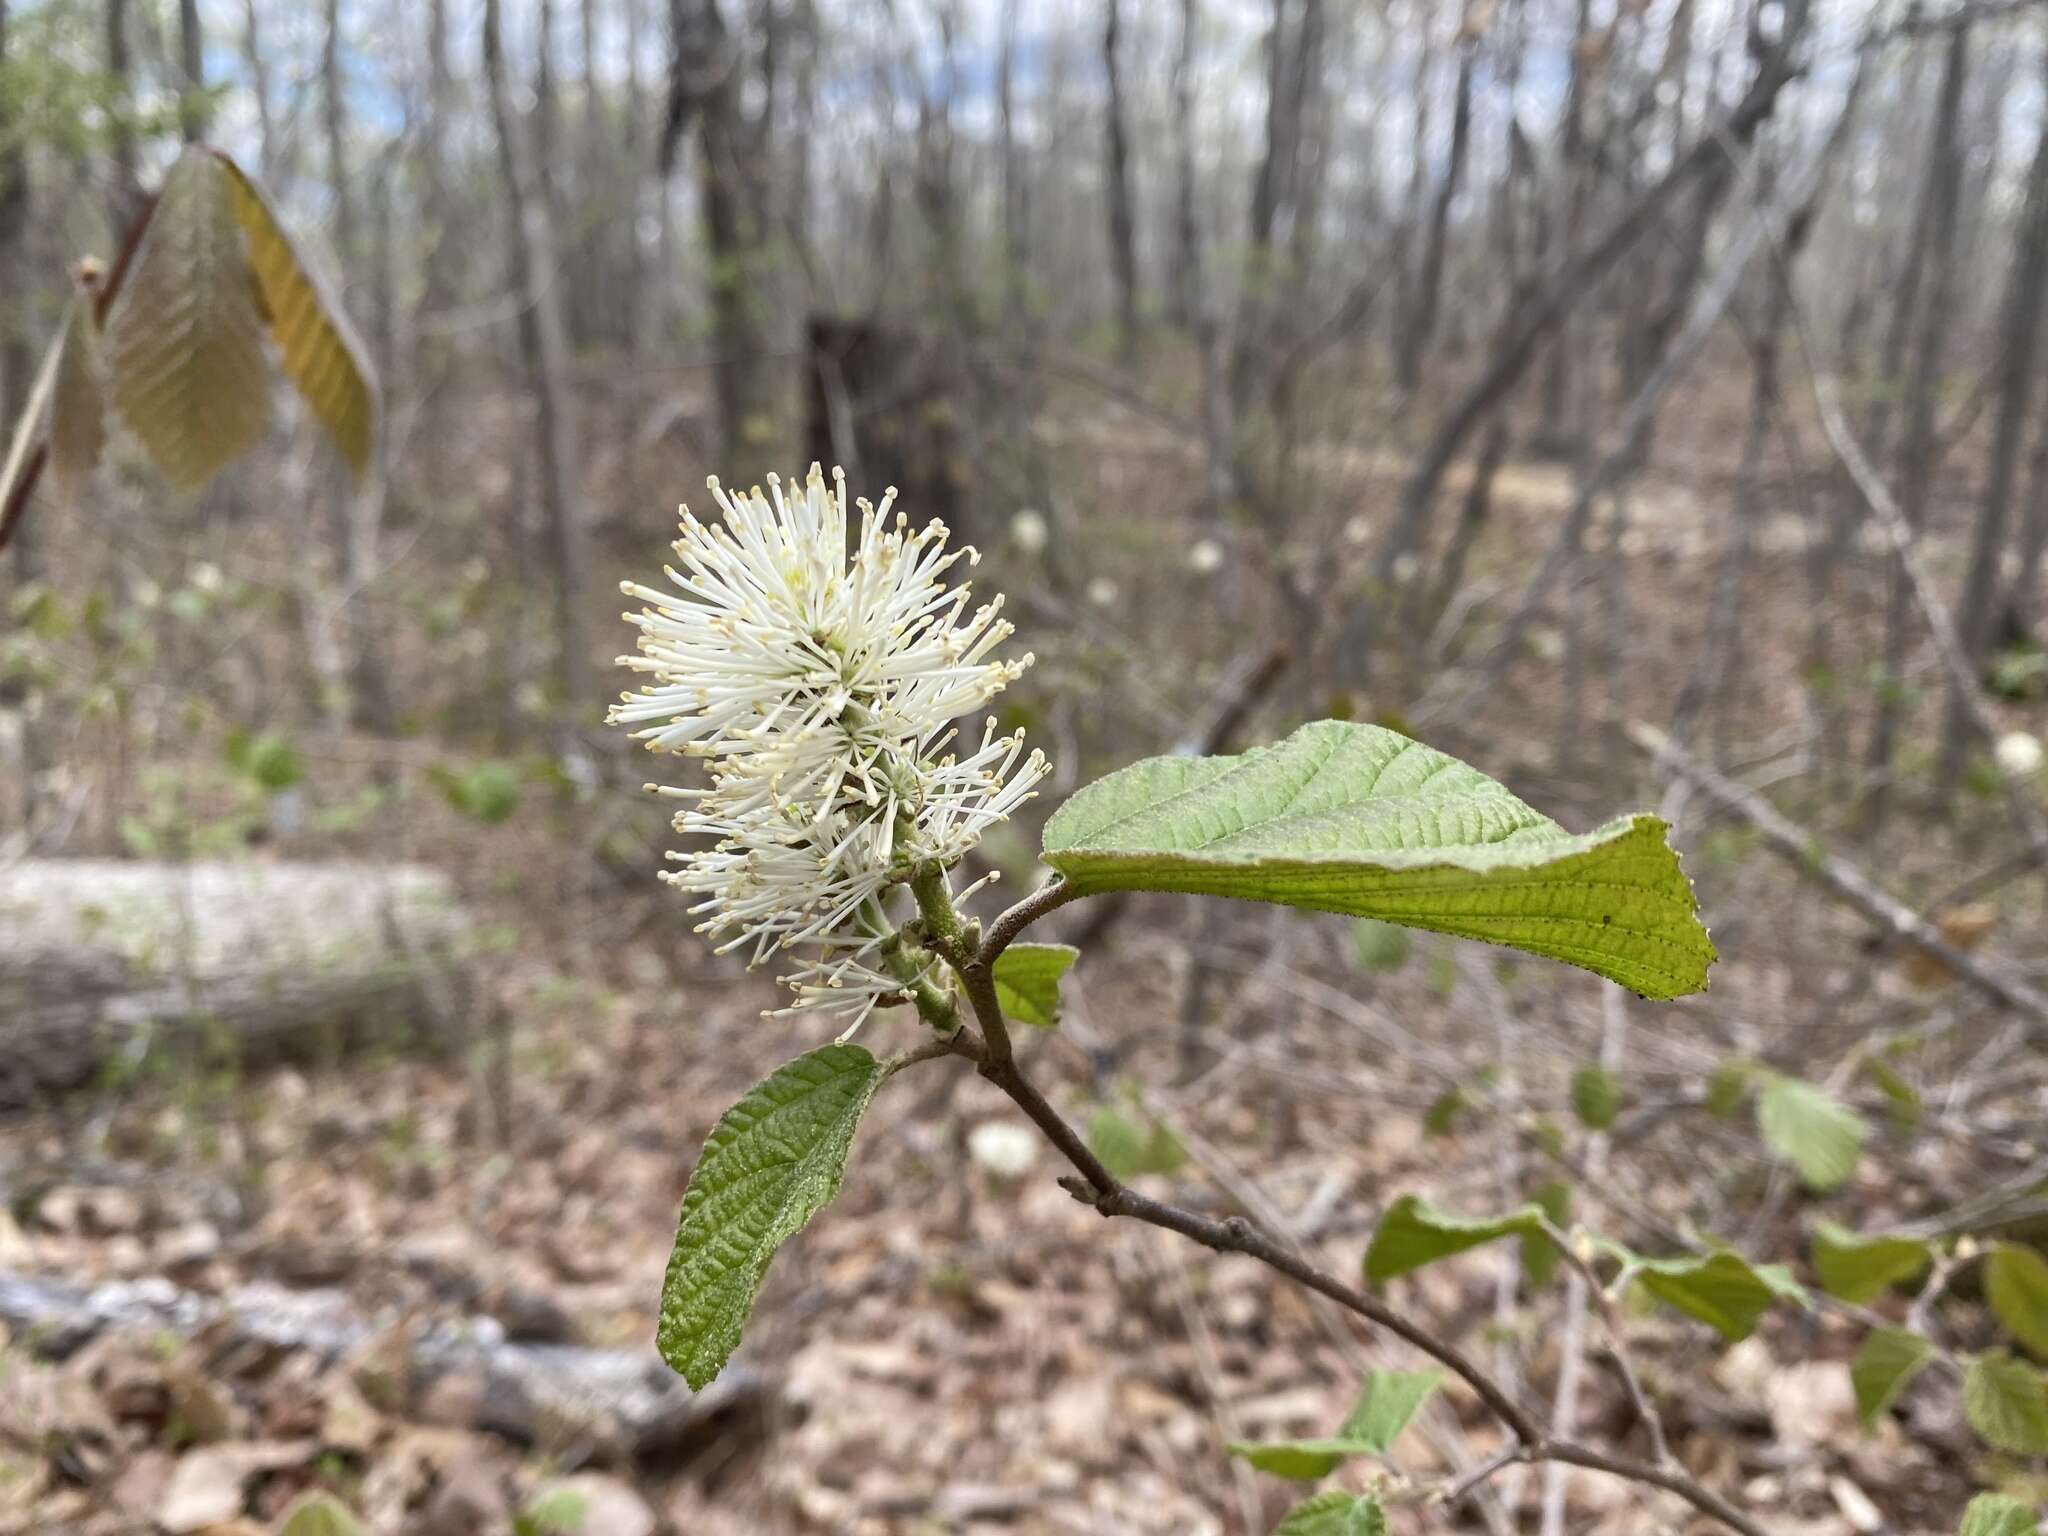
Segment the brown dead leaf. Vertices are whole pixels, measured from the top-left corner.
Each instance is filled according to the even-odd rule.
[[[1966,953],[1975,951],[1996,926],[2001,912],[1993,902],[1976,902],[1950,908],[1934,917],[1934,927],[1947,942]],[[1924,990],[1941,986],[1953,979],[1950,970],[1942,961],[1918,949],[1908,949],[1903,958],[1903,973],[1910,984]]]
[[[200,1531],[236,1519],[244,1511],[247,1483],[261,1474],[303,1465],[318,1452],[315,1441],[243,1441],[204,1447],[182,1456],[168,1478],[156,1514],[157,1523],[173,1536]]]

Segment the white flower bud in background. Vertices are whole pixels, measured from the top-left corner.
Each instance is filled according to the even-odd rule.
[[[685,803],[673,825],[710,845],[670,856],[682,866],[662,877],[695,897],[700,930],[723,939],[719,951],[750,947],[750,965],[793,950],[796,968],[782,978],[798,995],[793,1008],[852,1016],[842,1039],[883,999],[896,1000],[923,976],[902,974],[889,949],[895,927],[886,904],[918,865],[952,866],[1022,803],[1049,768],[1040,752],[1024,755],[1021,733],[999,737],[991,720],[971,751],[956,747],[952,720],[985,705],[1032,660],[991,661],[988,654],[1012,632],[997,600],[970,611],[968,590],[941,578],[972,549],[947,551],[948,529],[936,520],[912,532],[906,518],[862,501],[851,554],[843,473],[829,487],[815,464],[800,492],[778,481],[735,498],[711,480],[724,522],[706,526],[684,509],[670,591],[624,582],[621,589],[649,605],[626,620],[640,629],[639,654],[619,662],[652,678],[609,713],[651,749],[704,760],[709,788],[658,787],[657,792]]]
[[[1099,576],[1092,579],[1086,587],[1086,596],[1089,602],[1096,606],[1105,608],[1115,605],[1119,596],[1119,590],[1115,582],[1106,577]]]
[[[1213,575],[1222,568],[1225,558],[1225,553],[1219,541],[1206,538],[1198,541],[1189,551],[1188,564],[1190,569],[1198,575]]]
[[[1034,509],[1022,509],[1012,517],[1009,530],[1011,542],[1021,552],[1030,556],[1037,556],[1045,550],[1049,542],[1049,525],[1044,515]]]
[[[2044,747],[2039,739],[2025,731],[2011,731],[2000,736],[1995,745],[1994,754],[1997,765],[2005,775],[2015,778],[2028,778],[2039,772],[2044,762]]]
[[[1038,1156],[1040,1139],[1031,1128],[1012,1120],[984,1121],[969,1131],[967,1140],[969,1153],[973,1160],[999,1179],[1014,1180],[1022,1177],[1030,1171]]]
[[[1412,552],[1404,552],[1396,557],[1391,568],[1392,578],[1397,585],[1406,586],[1413,582],[1420,570],[1420,558]]]

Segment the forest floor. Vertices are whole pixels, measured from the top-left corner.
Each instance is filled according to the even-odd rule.
[[[255,1283],[339,1291],[380,1327],[374,1344],[340,1356],[117,1330],[56,1361],[22,1338],[0,1355],[0,1532],[264,1531],[300,1489],[325,1486],[391,1536],[506,1531],[537,1493],[566,1479],[590,1504],[590,1536],[926,1536],[1264,1536],[1302,1492],[1225,1456],[1225,1442],[1329,1432],[1372,1367],[1416,1362],[1252,1264],[1093,1215],[1057,1188],[1052,1150],[1012,1135],[1009,1106],[966,1070],[933,1063],[892,1083],[865,1124],[839,1201],[777,1258],[741,1356],[773,1389],[768,1413],[710,1425],[672,1456],[622,1463],[587,1424],[517,1446],[482,1427],[473,1383],[394,1390],[409,1341],[429,1323],[491,1315],[512,1335],[644,1351],[688,1169],[718,1114],[769,1069],[821,1040],[805,1021],[761,1018],[774,990],[710,958],[661,889],[642,811],[546,807],[488,832],[455,818],[414,772],[403,848],[454,868],[501,943],[485,963],[496,1017],[465,1058],[389,1056],[255,1073],[192,1073],[0,1122],[0,1270],[92,1283],[165,1276],[201,1295]],[[1758,1153],[1754,1132],[1699,1108],[1714,1065],[1740,1053],[1825,1077],[1874,1026],[1947,1025],[1950,1045],[1913,1066],[1952,1097],[1910,1131],[1861,1092],[1882,1144],[1824,1212],[1864,1228],[1944,1209],[1982,1177],[1966,1059],[1997,1021],[1883,953],[1737,829],[1699,823],[1683,837],[1722,960],[1706,998],[1665,1007],[1617,1002],[1588,976],[1423,937],[1393,966],[1362,968],[1347,921],[1237,908],[1198,935],[1214,966],[1206,1016],[1182,1023],[1194,917],[1174,901],[1138,902],[1107,955],[1082,962],[1061,1032],[1029,1043],[1032,1071],[1076,1120],[1109,1109],[1158,1121],[1187,1155],[1158,1188],[1205,1210],[1248,1212],[1348,1277],[1386,1200],[1413,1189],[1479,1212],[1583,1167],[1586,1134],[1569,1119],[1569,1077],[1624,1008],[1629,1092],[1610,1179],[1583,1189],[1576,1217],[1647,1246],[1660,1221],[1717,1233],[1762,1260],[1797,1256],[1818,1206]],[[1631,1320],[1636,1357],[1682,1461],[1784,1536],[1947,1533],[1985,1469],[1947,1391],[1917,1391],[1867,1434],[1857,1429],[1847,1363],[1859,1334],[1833,1317],[1784,1308],[1732,1349],[1664,1313]],[[1639,614],[1605,722],[1669,699],[1690,658],[1719,551],[1697,486],[1624,550]],[[1479,1252],[1396,1284],[1391,1298],[1549,1403],[1562,1354],[1557,1298],[1518,1290],[1512,1251]],[[1807,596],[1795,559],[1767,532],[1748,600],[1745,745],[1797,724]],[[1557,667],[1540,653],[1488,725],[1501,772],[1527,794],[1564,784],[1563,817],[1580,825],[1644,795],[1641,764],[1587,789],[1556,763]],[[1396,1448],[1394,1502],[1495,1449],[1500,1433],[1467,1394],[1448,1390]],[[1124,641],[1152,651],[1189,627],[1155,530],[1121,531],[1100,564],[1125,584]],[[1581,1471],[1569,1479],[1570,1530],[1592,1536],[1695,1530],[1676,1503]],[[1556,516],[1558,475],[1518,465],[1479,573],[1519,570]],[[1884,870],[1901,892],[1932,891],[1998,841],[1995,820],[1916,837]],[[1578,1422],[1586,1438],[1634,1446],[1642,1437],[1611,1370],[1586,1377]],[[1990,944],[2039,948],[2040,882],[2002,896]],[[1534,1530],[1544,1471],[1501,1474],[1495,1530]],[[1176,450],[1142,443],[1097,486],[1107,506]],[[1396,1532],[1488,1528],[1471,1507],[1398,1510]],[[1438,1123],[1446,1087],[1462,1085],[1510,1105]],[[1540,1115],[1563,1127],[1561,1164],[1529,1130]],[[879,1019],[871,1046],[903,1044],[911,1025]],[[347,765],[349,744],[308,740],[314,759]],[[318,792],[340,803],[357,789],[340,767]]]

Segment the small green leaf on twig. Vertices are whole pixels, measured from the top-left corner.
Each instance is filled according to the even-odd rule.
[[[1879,1327],[1865,1337],[1851,1363],[1851,1380],[1860,1422],[1868,1429],[1887,1411],[1932,1358],[1933,1347],[1924,1337],[1901,1328]]]
[[[1759,1131],[1774,1154],[1792,1163],[1809,1189],[1823,1192],[1841,1186],[1853,1173],[1870,1130],[1864,1118],[1821,1089],[1795,1079],[1774,1075],[1767,1080],[1757,1101]]]
[[[1812,1263],[1823,1290],[1846,1301],[1861,1304],[1869,1301],[1893,1285],[1912,1278],[1926,1267],[1933,1250],[1925,1240],[1893,1235],[1859,1235],[1825,1219],[1815,1224],[1811,1246]]]
[[[1958,1536],[2034,1536],[2038,1528],[2037,1515],[2032,1507],[2010,1496],[1996,1493],[1980,1493],[1972,1500],[1965,1510]]]
[[[2048,1380],[2031,1365],[2001,1350],[1974,1358],[1966,1364],[1961,1396],[1965,1419],[1986,1442],[1998,1448],[2024,1455],[2048,1454]]]
[[[1007,1017],[1038,1028],[1056,1028],[1060,1015],[1060,980],[1080,955],[1073,946],[1058,944],[1018,943],[1010,945],[997,957],[992,974],[999,1002]]]
[[[1991,1248],[1985,1260],[1984,1283],[1986,1296],[1996,1317],[2016,1339],[2035,1355],[2048,1357],[2048,1261],[2034,1250],[2009,1243],[1998,1243]]]
[[[783,1065],[726,1112],[707,1141],[684,1197],[679,1229],[664,1283],[657,1339],[662,1356],[697,1389],[709,1384],[730,1357],[775,1251],[836,1195],[855,1131],[884,1075],[881,1063],[858,1046],[830,1044]]]
[[[1497,1217],[1468,1218],[1443,1210],[1421,1196],[1411,1194],[1399,1197],[1382,1216],[1365,1256],[1364,1267],[1368,1282],[1377,1285],[1441,1259],[1511,1235],[1541,1234],[1544,1213],[1542,1207],[1531,1203]]]

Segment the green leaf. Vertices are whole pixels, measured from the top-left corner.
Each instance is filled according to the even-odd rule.
[[[1146,1173],[1171,1174],[1185,1162],[1185,1151],[1169,1129],[1148,1116],[1143,1124],[1119,1109],[1104,1107],[1091,1118],[1088,1134],[1090,1148],[1117,1179],[1128,1179]]]
[[[1004,1014],[1017,1021],[1040,1028],[1055,1028],[1060,1020],[1060,980],[1080,954],[1073,946],[1058,944],[1016,943],[1008,947],[997,957],[992,976]]]
[[[521,800],[522,774],[517,765],[503,760],[484,760],[458,772],[438,765],[431,772],[451,807],[465,816],[485,825],[496,825],[508,820],[517,810]]]
[[[378,410],[377,384],[367,352],[349,324],[345,310],[332,289],[298,251],[262,189],[226,154],[213,150],[229,182],[231,212],[246,236],[249,260],[283,370],[359,479],[369,466]]]
[[[1621,1106],[1622,1094],[1619,1082],[1612,1073],[1597,1065],[1588,1065],[1575,1072],[1571,1084],[1571,1100],[1575,1112],[1583,1124],[1592,1130],[1605,1130],[1613,1124]]]
[[[1572,835],[1473,768],[1384,727],[1325,720],[1302,728],[1281,742],[1237,757],[1164,757],[1133,764],[1078,792],[1053,815],[1044,832],[1045,859],[1083,894],[1122,890],[1176,891],[1251,899],[1376,918],[1514,947],[1593,970],[1649,997],[1668,998],[1702,989],[1715,954],[1661,820],[1645,814],[1619,819],[1588,834]]]
[[[1410,940],[1407,930],[1395,924],[1369,917],[1358,919],[1353,930],[1354,954],[1359,968],[1369,973],[1388,972],[1399,968],[1406,960],[1410,951]]]
[[[1260,1470],[1296,1481],[1313,1481],[1327,1475],[1348,1458],[1360,1455],[1384,1455],[1441,1381],[1441,1373],[1432,1369],[1410,1372],[1374,1370],[1352,1410],[1335,1436],[1272,1442],[1232,1442],[1226,1449]]]
[[[1747,1337],[1771,1302],[1781,1296],[1800,1294],[1782,1273],[1772,1274],[1772,1266],[1757,1266],[1732,1251],[1722,1250],[1702,1256],[1650,1260],[1629,1254],[1627,1261],[1636,1272],[1636,1281],[1649,1294],[1714,1329],[1731,1342]]]
[[[110,395],[163,474],[182,488],[195,488],[258,441],[267,423],[270,385],[254,276],[234,210],[232,181],[219,159],[203,147],[188,148],[168,172],[104,330],[104,354]]]
[[[1901,1236],[1857,1234],[1826,1220],[1816,1223],[1811,1244],[1811,1258],[1822,1289],[1851,1303],[1864,1304],[1896,1283],[1909,1279],[1924,1269],[1932,1256],[1931,1246],[1923,1240]]]
[[[1375,1498],[1332,1490],[1294,1507],[1274,1530],[1273,1536],[1386,1536],[1385,1514]]]
[[[1433,1101],[1425,1112],[1422,1123],[1425,1134],[1434,1137],[1447,1136],[1454,1128],[1457,1120],[1469,1102],[1462,1088],[1452,1087],[1444,1091]]]
[[[1538,1205],[1528,1204],[1495,1218],[1468,1218],[1444,1211],[1423,1197],[1411,1194],[1399,1197],[1382,1216],[1366,1254],[1363,1267],[1369,1283],[1377,1285],[1436,1261],[1510,1235],[1540,1234],[1544,1211]]]
[[[1910,1130],[1918,1124],[1924,1112],[1923,1096],[1896,1069],[1880,1057],[1874,1056],[1864,1062],[1864,1072],[1891,1103],[1893,1121],[1902,1130]]]
[[[1732,1119],[1737,1114],[1753,1080],[1754,1072],[1753,1063],[1739,1058],[1718,1064],[1709,1080],[1705,1098],[1705,1106],[1709,1113],[1720,1119]]]
[[[710,1383],[731,1355],[776,1249],[836,1195],[855,1130],[884,1075],[882,1065],[862,1047],[834,1044],[810,1052],[780,1067],[725,1113],[707,1141],[685,1192],[678,1233],[663,1287],[657,1342],[664,1359],[698,1390]]]
[[[1385,1454],[1441,1382],[1443,1373],[1433,1369],[1414,1371],[1373,1370],[1362,1393],[1339,1432],[1339,1439],[1355,1442],[1373,1454]]]
[[[1246,1461],[1258,1470],[1293,1481],[1312,1482],[1326,1476],[1350,1456],[1363,1454],[1364,1447],[1340,1438],[1328,1438],[1267,1442],[1231,1442],[1226,1445],[1227,1452]]]
[[[1994,1314],[2013,1336],[2035,1355],[2048,1356],[2048,1261],[2031,1249],[2001,1242],[1990,1249],[1985,1262],[1984,1282],[1986,1295]]]
[[[514,1536],[582,1536],[582,1528],[589,1511],[589,1498],[575,1488],[553,1488],[537,1493],[513,1519]]]
[[[265,730],[252,735],[237,728],[230,731],[225,742],[225,758],[229,765],[258,788],[270,794],[293,787],[303,779],[303,763],[289,734],[275,730]]]
[[[1851,1378],[1859,1420],[1868,1429],[1886,1412],[1931,1359],[1934,1348],[1924,1337],[1904,1329],[1880,1327],[1867,1334],[1851,1362]]]
[[[330,1495],[316,1491],[305,1494],[291,1506],[278,1529],[277,1536],[362,1536],[362,1527],[349,1510]]]
[[[1965,1368],[1961,1397],[1965,1418],[1980,1437],[1995,1447],[2023,1455],[2048,1454],[2048,1381],[2030,1364],[2003,1351],[1994,1351],[1970,1360]]]
[[[1758,1129],[1774,1154],[1792,1163],[1809,1189],[1822,1192],[1838,1187],[1853,1174],[1870,1129],[1864,1118],[1819,1088],[1796,1079],[1773,1075],[1766,1081],[1757,1103]]]
[[[1532,1289],[1542,1289],[1550,1283],[1560,1258],[1556,1243],[1544,1231],[1526,1233],[1521,1239],[1521,1256],[1524,1275]],[[1571,1186],[1561,1182],[1551,1182],[1534,1191],[1532,1198],[1554,1227],[1563,1230],[1570,1220]]]
[[[2005,1494],[1979,1493],[1966,1508],[1958,1536],[2034,1536],[2038,1528],[2038,1520],[2033,1508]]]

